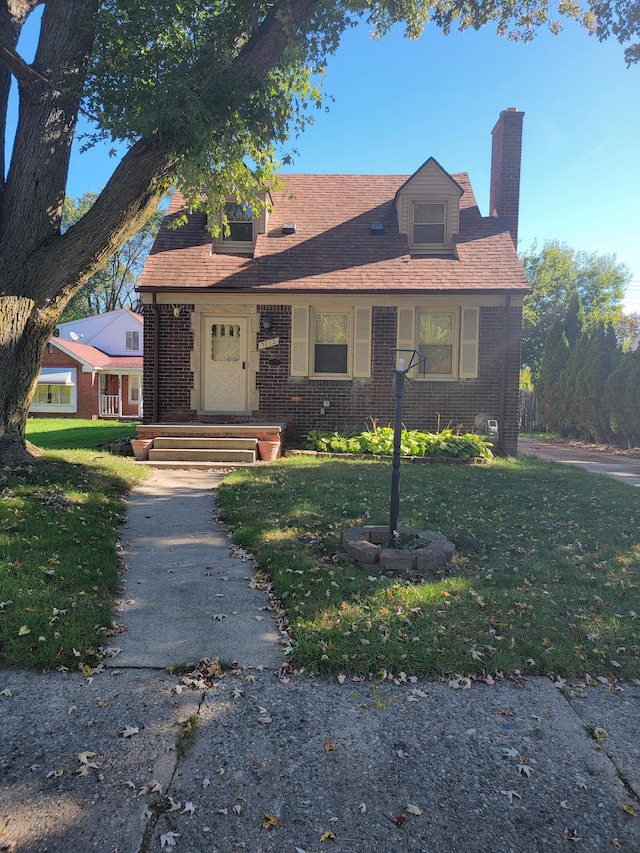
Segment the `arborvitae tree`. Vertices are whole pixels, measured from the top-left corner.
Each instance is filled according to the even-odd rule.
[[[561,387],[562,375],[569,357],[569,346],[563,330],[563,322],[558,316],[553,322],[546,341],[538,378],[536,385],[536,390],[538,409],[538,420],[550,430],[563,430],[564,402]]]
[[[566,316],[564,322],[564,329],[569,347],[573,348],[576,344],[584,328],[583,317],[582,302],[579,293],[573,293],[568,304]]]
[[[573,351],[571,360],[577,367],[573,400],[576,425],[581,435],[590,440],[607,443],[611,438],[611,427],[609,415],[603,403],[605,384],[616,365],[616,343],[615,334],[612,329],[607,329],[601,322],[594,329],[583,334]]]
[[[608,413],[614,438],[617,444],[623,444],[630,448],[637,446],[640,442],[640,351],[623,353],[619,358],[617,367],[606,380],[603,398],[604,405]]]
[[[638,402],[640,398],[640,351],[623,353],[619,358],[617,367],[608,377],[604,387],[604,404],[608,412],[616,443],[630,447],[637,447],[640,443],[640,406]]]

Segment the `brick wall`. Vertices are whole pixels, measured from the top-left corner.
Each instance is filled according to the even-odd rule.
[[[289,423],[288,435],[294,440],[311,429],[350,431],[364,428],[373,417],[381,425],[393,424],[395,414],[395,374],[391,371],[392,351],[396,344],[396,308],[375,306],[372,313],[372,378],[347,380],[290,377],[289,353],[291,326],[290,306],[264,305],[257,308],[271,317],[272,325],[268,331],[259,330],[258,342],[279,337],[279,344],[259,351],[260,367],[256,378],[261,410],[252,414],[255,419],[271,419]],[[521,308],[482,308],[480,312],[479,378],[474,380],[406,383],[403,401],[403,420],[407,427],[432,431],[449,426],[473,431],[476,418],[481,414],[499,421],[502,448],[509,453],[514,453],[517,445]],[[185,422],[199,418],[190,407],[190,393],[193,386],[193,375],[189,369],[190,352],[193,342],[188,311],[184,310],[176,319],[170,306],[158,306],[161,345],[159,358],[160,376],[157,421]],[[153,387],[154,308],[145,306],[145,424],[154,422],[151,398]],[[223,422],[238,418],[213,415],[199,419]],[[501,382],[505,388],[505,403],[501,406]],[[502,379],[503,354],[508,366]]]
[[[290,309],[286,306],[266,308],[274,324],[268,333],[261,333],[262,338],[280,338],[280,346],[262,351],[258,384],[260,395],[260,415],[290,421],[289,435],[302,434],[310,429],[345,430],[362,429],[373,417],[381,425],[393,424],[395,416],[395,374],[391,371],[392,351],[396,344],[396,309],[392,308],[373,308],[372,378],[350,380],[324,380],[290,377],[288,353],[290,329]],[[479,379],[466,381],[405,383],[403,402],[403,420],[407,427],[432,431],[449,426],[471,431],[479,414],[499,421],[502,445],[507,453],[515,453],[517,439],[521,309],[482,308],[480,315]],[[501,380],[503,349],[509,366]],[[500,404],[501,381],[505,382],[505,406]]]
[[[150,423],[156,421],[184,421],[193,420],[197,414],[190,409],[190,394],[193,387],[193,374],[190,369],[190,354],[193,347],[193,336],[190,317],[193,306],[184,305],[178,317],[174,317],[172,305],[145,306],[143,311],[145,332],[144,339],[144,377],[143,381],[144,423]],[[158,337],[160,342],[158,358],[159,380],[158,387],[157,412],[154,417],[153,399],[156,386],[155,365],[155,327],[156,319],[159,325]]]

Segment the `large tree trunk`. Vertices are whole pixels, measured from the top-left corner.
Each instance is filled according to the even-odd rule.
[[[46,0],[37,54],[31,67],[13,52],[20,28],[38,0],[0,0],[0,129],[4,138],[8,71],[19,81],[20,113],[8,175],[0,174],[0,464],[14,467],[35,462],[25,442],[26,418],[39,373],[42,352],[71,297],[152,214],[176,169],[177,161],[170,149],[171,128],[135,143],[125,156],[90,210],[62,235],[60,228],[70,154],[88,62],[94,40],[99,0]],[[313,0],[297,0],[286,17],[277,4],[241,49],[233,64],[245,64],[261,75],[279,61],[291,35],[311,15],[316,4]],[[225,92],[224,78],[207,82]]]

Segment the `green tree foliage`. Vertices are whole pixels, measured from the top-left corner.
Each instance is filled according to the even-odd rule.
[[[536,389],[539,423],[549,429],[570,437],[599,442],[619,444],[629,447],[636,446],[640,440],[640,351],[625,352],[618,344],[615,330],[600,323],[584,329],[573,346],[569,344],[566,327],[568,322],[558,317],[554,321],[546,341]]]
[[[615,369],[606,380],[604,392],[604,404],[610,414],[610,423],[612,431],[616,437],[616,442],[629,448],[637,446],[640,442],[640,351],[635,351],[622,354]]]
[[[255,191],[278,170],[277,150],[302,131],[323,99],[317,83],[344,30],[364,16],[376,35],[384,35],[394,24],[403,23],[407,36],[416,39],[428,23],[443,30],[475,28],[493,22],[500,34],[528,41],[541,25],[560,30],[562,15],[576,18],[600,38],[612,37],[633,48],[640,26],[628,3],[605,4],[597,17],[588,1],[584,10],[573,3],[462,0],[433,3],[422,0],[236,0],[232,2],[191,0],[0,0],[0,268],[3,274],[0,325],[0,464],[16,465],[35,462],[25,447],[24,433],[29,403],[36,385],[42,351],[71,298],[148,219],[169,187],[178,182],[191,202],[217,212],[228,194],[255,204]],[[127,150],[92,206],[66,232],[61,226],[70,154],[80,110],[94,125],[87,145],[98,139],[124,142]],[[38,5],[44,8],[35,60],[28,65],[15,49],[25,21]],[[12,79],[16,81],[20,104],[16,135],[8,139],[7,108]]]
[[[570,350],[563,327],[563,321],[557,316],[553,322],[547,338],[536,387],[536,392],[539,421],[552,431],[563,431],[565,427],[566,414],[565,407],[566,397],[561,383],[562,375],[568,361]]]
[[[621,316],[625,289],[631,279],[631,273],[625,265],[617,262],[614,255],[599,255],[576,251],[567,245],[557,241],[547,241],[539,252],[535,243],[521,259],[533,292],[525,298],[523,312],[523,338],[522,359],[525,366],[530,368],[535,383],[540,368],[545,341],[555,318],[571,316],[571,320],[565,331],[569,338],[575,342],[582,327],[593,327],[599,322],[608,324],[616,322]]]
[[[62,314],[61,322],[68,321],[124,308],[136,311],[141,311],[141,300],[135,289],[135,285],[163,218],[163,212],[159,209],[153,213],[149,220],[118,249],[107,261],[73,296]],[[63,230],[75,223],[89,208],[97,198],[97,193],[87,192],[79,199],[65,198],[63,211],[62,226]]]

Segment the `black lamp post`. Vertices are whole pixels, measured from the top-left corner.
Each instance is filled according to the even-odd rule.
[[[424,355],[417,350],[409,350],[395,349],[397,367],[392,366],[392,370],[396,375],[395,387],[396,401],[394,432],[393,461],[391,487],[389,538],[389,548],[396,548],[396,536],[398,528],[400,501],[400,461],[402,418],[402,400],[404,392],[404,384],[408,374],[416,365],[426,361]],[[408,356],[408,365],[404,366]],[[400,356],[404,352],[405,356]]]

